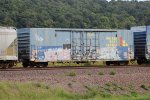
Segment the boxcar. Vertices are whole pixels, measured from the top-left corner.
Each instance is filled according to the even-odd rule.
[[[31,66],[47,66],[48,62],[52,62],[57,61],[57,62],[72,61],[76,62],[95,61],[106,61],[107,66],[108,65],[113,64],[128,64],[128,61],[134,59],[133,37],[130,30],[118,30],[98,29],[73,29],[53,28],[24,28],[22,29],[18,29],[18,33],[19,59],[23,59],[23,65],[24,67]]]
[[[0,27],[0,67],[4,68],[13,67],[16,62],[17,62],[18,58],[18,53],[17,38],[17,33],[16,29],[9,27]]]
[[[135,59],[136,59],[138,64],[149,63],[150,61],[150,26],[138,26],[136,27],[132,27],[131,30],[134,36],[134,45],[135,53],[134,51],[135,55]]]

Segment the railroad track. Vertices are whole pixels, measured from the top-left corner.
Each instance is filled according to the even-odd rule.
[[[62,66],[48,67],[45,68],[41,67],[37,67],[39,68],[35,67],[26,68],[20,67],[8,68],[6,69],[0,68],[0,71],[22,71],[37,70],[56,70],[71,69],[94,69],[109,68],[129,68],[144,67],[150,67],[150,65],[129,65],[127,66],[86,66],[88,67],[82,66]]]

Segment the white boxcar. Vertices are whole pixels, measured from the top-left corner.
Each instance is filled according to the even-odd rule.
[[[9,27],[0,27],[0,68],[4,68],[13,67],[15,63],[18,59],[18,50],[17,37],[17,33],[15,28]]]

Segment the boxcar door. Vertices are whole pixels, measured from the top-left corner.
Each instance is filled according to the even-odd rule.
[[[83,40],[82,42],[83,37],[83,33],[82,32],[74,31],[73,31],[71,35],[72,43],[72,47],[71,56],[72,60],[78,60],[78,61],[82,60],[83,55],[82,50]]]
[[[83,54],[84,60],[96,60],[96,53],[97,43],[98,39],[95,38],[99,36],[95,36],[98,35],[94,32],[84,32],[83,35]]]
[[[83,61],[92,60],[96,60],[96,50],[98,46],[98,36],[96,35],[99,35],[94,32],[89,32],[81,31],[79,32],[72,32],[72,36],[71,34],[72,38],[72,59],[75,60]]]

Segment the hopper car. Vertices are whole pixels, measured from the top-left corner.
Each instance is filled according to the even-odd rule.
[[[16,63],[18,59],[18,49],[17,36],[17,32],[15,28],[11,27],[0,27],[0,68],[8,68],[13,67]]]

